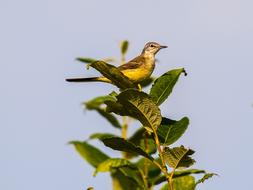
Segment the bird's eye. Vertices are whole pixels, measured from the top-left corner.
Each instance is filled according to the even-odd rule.
[[[150,46],[151,47],[155,47],[152,43]]]

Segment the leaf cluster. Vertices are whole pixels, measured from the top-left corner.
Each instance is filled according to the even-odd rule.
[[[173,69],[165,73],[154,81],[150,80],[148,84],[153,83],[149,93],[137,90],[135,85],[114,66],[103,61],[89,58],[78,58],[79,61],[85,62],[98,71],[104,76],[112,81],[112,83],[120,89],[119,93],[113,92],[107,95],[96,97],[91,100],[83,103],[87,110],[94,110],[104,118],[114,127],[122,132],[122,136],[106,133],[97,133],[90,135],[89,140],[93,139],[97,139],[107,147],[117,151],[123,152],[122,157],[114,158],[106,154],[86,141],[72,141],[71,144],[73,144],[79,154],[91,165],[95,168],[94,176],[101,172],[110,172],[113,182],[113,190],[128,190],[151,189],[160,183],[167,182],[161,189],[188,190],[195,189],[198,184],[215,175],[211,173],[207,173],[203,170],[193,169],[188,169],[196,162],[191,156],[195,153],[192,149],[181,146],[171,147],[184,133],[188,127],[190,120],[186,117],[176,120],[162,116],[161,111],[159,106],[165,102],[172,92],[181,74],[186,74],[184,68]],[[140,126],[129,138],[125,134],[129,123],[118,121],[121,116],[124,122],[128,118],[139,121]],[[124,60],[129,44],[126,40],[121,45],[122,62]],[[203,178],[196,181],[193,174],[204,174]]]

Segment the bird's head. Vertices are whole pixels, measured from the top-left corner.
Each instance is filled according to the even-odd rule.
[[[142,54],[151,55],[155,55],[160,49],[167,48],[167,46],[164,46],[159,44],[155,42],[148,42],[144,47],[143,52],[142,50]]]

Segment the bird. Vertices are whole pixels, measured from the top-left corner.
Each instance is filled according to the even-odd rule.
[[[139,84],[143,81],[149,79],[154,70],[155,66],[155,55],[162,49],[167,48],[167,46],[154,42],[150,42],[146,43],[140,55],[138,56],[126,63],[121,65],[122,66],[117,67],[132,83],[140,85]],[[71,82],[100,82],[113,83],[109,79],[103,76],[99,76],[101,77],[80,78],[70,78],[66,79],[66,81]]]

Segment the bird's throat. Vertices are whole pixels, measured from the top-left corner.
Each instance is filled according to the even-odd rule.
[[[155,63],[155,55],[151,53],[146,53],[143,55],[145,59],[145,64],[148,66],[153,66]]]
[[[143,55],[145,58],[153,59],[152,58],[154,59],[155,55],[154,53],[148,52],[144,52]]]

